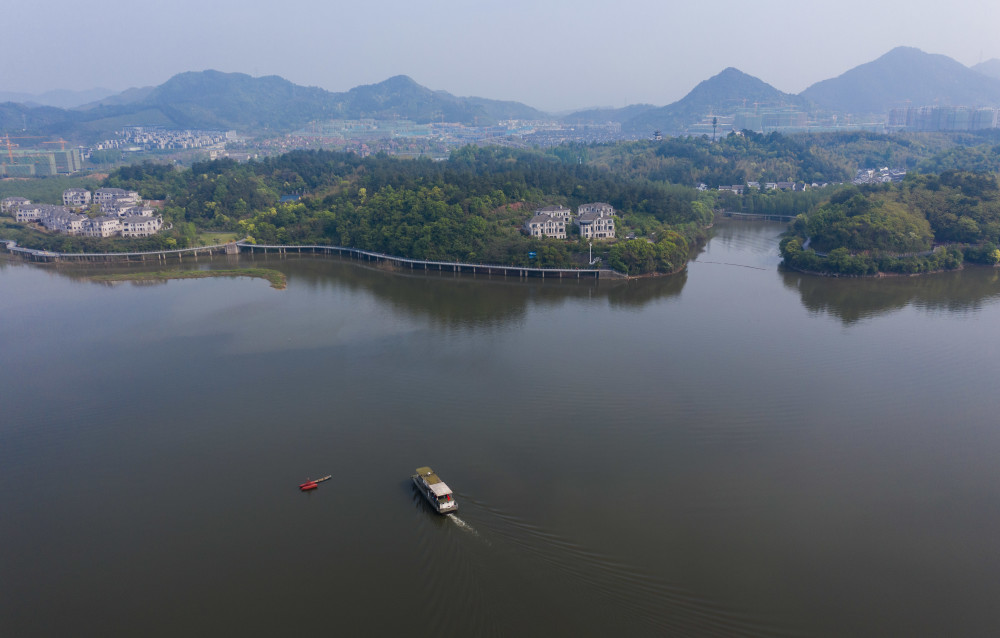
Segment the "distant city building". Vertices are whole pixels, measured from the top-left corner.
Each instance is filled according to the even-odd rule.
[[[807,113],[793,108],[768,108],[762,107],[753,109],[742,109],[734,115],[732,127],[737,130],[748,130],[760,132],[766,132],[790,130],[805,130],[808,125]]]
[[[68,149],[59,151],[20,149],[10,149],[0,162],[0,177],[39,177],[73,173],[82,169],[83,163],[83,158],[79,149]]]
[[[235,132],[166,129],[161,127],[149,127],[135,126],[124,128],[117,132],[118,138],[105,140],[95,145],[93,150],[102,150],[119,149],[123,151],[196,149],[216,146],[221,147],[226,141],[238,138]]]
[[[998,128],[1000,124],[1000,108],[978,108],[962,106],[925,106],[890,109],[888,119],[888,128],[918,131],[968,131]]]

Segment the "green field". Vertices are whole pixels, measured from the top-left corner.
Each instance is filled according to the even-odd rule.
[[[100,180],[90,175],[78,175],[74,176],[55,176],[40,178],[15,179],[11,178],[0,179],[0,199],[12,196],[25,197],[36,203],[62,204],[62,194],[64,190],[71,188],[97,188],[100,184]]]

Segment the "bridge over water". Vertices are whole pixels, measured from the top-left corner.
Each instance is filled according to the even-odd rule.
[[[723,211],[722,215],[729,218],[745,220],[790,222],[794,220],[796,216],[790,215],[764,214]]]

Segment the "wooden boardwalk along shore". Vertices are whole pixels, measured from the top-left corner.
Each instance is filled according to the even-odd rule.
[[[0,239],[0,245],[7,253],[18,256],[29,261],[43,262],[96,263],[124,263],[165,262],[172,258],[182,262],[186,255],[197,260],[199,255],[230,254],[239,254],[239,244],[232,243],[181,249],[139,252],[103,253],[65,253],[33,249],[17,246],[17,241]]]
[[[346,257],[358,260],[390,265],[402,269],[523,278],[625,279],[626,275],[610,269],[566,269],[466,263],[411,259],[346,247],[316,245],[304,246],[258,245],[244,241],[203,247],[157,251],[117,253],[63,253],[19,247],[15,241],[0,239],[0,250],[30,261],[52,263],[161,263],[175,259],[182,262],[187,257],[197,260],[199,255],[235,254],[264,255],[275,254],[284,257],[290,254],[308,254]]]
[[[319,245],[304,246],[259,245],[239,242],[241,251],[253,254],[276,254],[283,256],[290,254],[315,254],[338,255],[364,261],[387,264],[403,269],[524,278],[532,277],[541,278],[585,278],[598,279],[605,278],[624,279],[626,275],[610,269],[574,269],[536,268],[520,266],[498,265],[411,259],[351,248]]]

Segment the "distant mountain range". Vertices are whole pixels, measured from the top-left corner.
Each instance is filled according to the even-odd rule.
[[[30,106],[50,106],[67,109],[75,108],[84,104],[106,98],[115,94],[113,90],[101,88],[80,91],[64,90],[53,90],[38,94],[32,94],[0,91],[0,103],[7,102],[21,103]]]
[[[800,97],[782,92],[768,84],[731,66],[718,74],[700,83],[682,99],[672,104],[643,112],[623,122],[622,127],[624,131],[635,133],[659,129],[664,132],[682,131],[686,126],[699,121],[708,114],[726,114],[739,107],[753,107],[755,103],[778,106],[794,106],[807,109],[808,104]]]
[[[914,48],[898,47],[873,61],[854,68],[835,78],[822,81],[807,88],[800,96],[829,111],[852,113],[883,113],[893,106],[947,105],[952,106],[1000,106],[1000,79],[973,70],[944,55],[929,54]]]
[[[425,88],[406,76],[396,76],[376,84],[355,87],[347,92],[330,92],[320,88],[299,86],[277,76],[257,77],[211,70],[178,74],[160,86],[130,89],[115,95],[80,92],[59,96],[50,91],[48,100],[64,99],[63,104],[76,103],[74,108],[40,105],[39,97],[0,93],[9,102],[0,104],[0,131],[28,131],[34,134],[59,135],[78,140],[93,140],[128,125],[158,125],[171,128],[234,129],[251,133],[292,131],[318,119],[407,119],[422,123],[441,121],[486,126],[505,119],[557,119],[549,114],[517,102],[458,96]],[[558,118],[569,124],[619,122],[625,132],[644,136],[657,129],[667,134],[678,133],[710,114],[731,115],[737,108],[758,105],[791,107],[808,112],[882,116],[891,107],[935,105],[1000,106],[1000,60],[991,60],[969,68],[946,56],[925,53],[915,48],[899,47],[871,62],[856,67],[835,78],[816,83],[798,95],[784,93],[759,79],[731,67],[700,83],[682,99],[667,106],[633,105],[618,109],[589,109]]]
[[[993,58],[989,60],[979,63],[970,68],[985,75],[995,78],[1000,79],[1000,59]]]
[[[491,125],[502,119],[548,119],[545,113],[517,102],[457,97],[445,91],[433,91],[404,76],[396,76],[377,84],[356,87],[344,93],[333,93],[320,88],[299,86],[277,76],[255,77],[239,73],[224,73],[210,70],[176,75],[160,86],[129,90],[70,110],[10,103],[0,104],[0,130],[29,129],[49,134],[90,138],[107,134],[124,126],[163,126],[172,128],[288,132],[315,120],[372,118],[377,119],[405,118],[421,123],[436,121],[458,122],[471,125]]]

